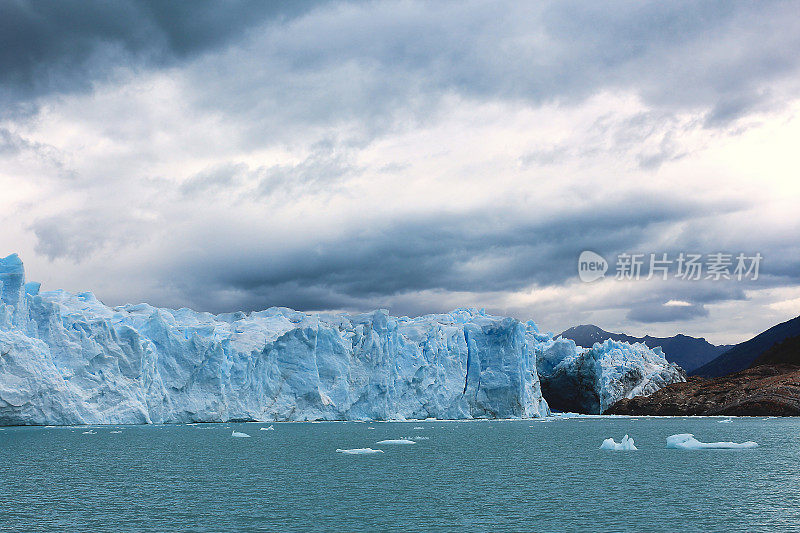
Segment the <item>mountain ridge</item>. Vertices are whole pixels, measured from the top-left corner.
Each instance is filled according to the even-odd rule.
[[[602,342],[608,339],[624,342],[635,343],[642,343],[650,348],[661,347],[668,361],[676,363],[689,373],[712,360],[732,347],[728,345],[713,345],[704,338],[700,337],[694,337],[679,333],[671,337],[655,337],[648,335],[641,337],[607,331],[593,324],[585,324],[569,328],[557,336],[573,340],[579,346],[590,348],[596,342]]]
[[[728,375],[746,369],[761,355],[774,346],[791,337],[800,335],[800,315],[770,328],[749,339],[732,347],[714,359],[688,373],[691,375],[710,378]]]

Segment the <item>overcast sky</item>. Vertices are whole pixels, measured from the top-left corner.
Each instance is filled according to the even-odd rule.
[[[542,329],[556,332],[584,322],[632,334],[693,334],[717,343],[735,343],[800,312],[800,11],[793,2],[274,2],[28,2],[13,0],[0,4],[0,255],[20,253],[30,280],[43,281],[43,289],[91,290],[108,305],[137,302],[218,312],[286,306],[302,310],[365,311],[383,307],[398,315],[418,315],[467,306],[536,321]],[[763,254],[758,280],[614,280],[615,258],[620,253],[668,254],[672,259],[682,252]],[[589,284],[579,281],[576,261],[582,250],[596,251],[610,262],[607,277]]]

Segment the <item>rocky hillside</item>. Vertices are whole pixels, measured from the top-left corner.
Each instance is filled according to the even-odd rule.
[[[800,416],[800,335],[785,340],[765,352],[747,369],[725,376],[708,379],[693,377],[684,383],[675,383],[661,389],[648,397],[636,397],[619,401],[605,412],[610,414],[649,415],[675,415]]]

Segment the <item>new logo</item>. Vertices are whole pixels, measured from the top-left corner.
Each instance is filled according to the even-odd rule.
[[[608,269],[608,263],[604,258],[595,252],[586,250],[581,253],[578,260],[578,274],[582,282],[591,282],[603,277]]]

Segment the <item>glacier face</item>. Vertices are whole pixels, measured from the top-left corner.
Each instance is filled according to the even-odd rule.
[[[630,344],[609,339],[586,350],[571,351],[569,344],[565,344],[565,339],[560,338],[543,345],[537,360],[537,367],[543,393],[555,410],[575,410],[583,413],[600,414],[620,399],[649,395],[670,383],[686,381],[685,372],[676,364],[668,362],[659,346],[652,350],[642,343]]]
[[[542,398],[538,367],[573,368],[563,362],[576,360],[589,351],[539,332],[535,324],[467,309],[415,318],[389,316],[386,310],[363,314],[305,313],[276,307],[258,312],[214,315],[185,309],[163,309],[144,304],[107,307],[89,293],[41,292],[38,283],[26,283],[22,262],[14,255],[0,260],[0,424],[120,424],[248,420],[327,420],[538,417],[549,414],[547,402]],[[600,372],[593,383],[607,401],[631,387],[613,382],[617,374]],[[619,344],[615,351],[629,355],[622,363],[638,368],[648,349]],[[648,389],[650,381],[643,380],[633,388]]]

